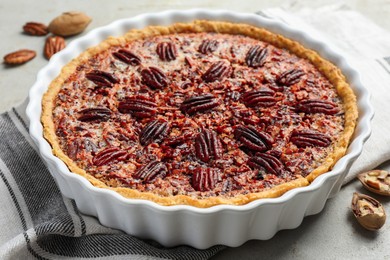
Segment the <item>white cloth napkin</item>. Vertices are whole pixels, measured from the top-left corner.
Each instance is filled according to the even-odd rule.
[[[381,28],[359,13],[352,11],[347,7],[343,5],[334,5],[316,9],[303,9],[293,13],[284,10],[280,8],[269,9],[259,12],[260,15],[279,20],[310,33],[313,37],[326,39],[326,41],[338,47],[344,54],[348,60],[360,73],[363,84],[371,93],[371,101],[375,111],[375,115],[372,121],[372,132],[371,136],[364,146],[363,152],[360,156],[354,163],[344,181],[344,184],[352,180],[358,173],[376,168],[383,163],[390,160],[390,33]]]

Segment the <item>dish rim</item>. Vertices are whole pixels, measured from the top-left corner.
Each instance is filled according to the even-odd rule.
[[[282,204],[298,194],[318,190],[325,181],[332,177],[343,174],[350,162],[356,159],[363,149],[363,144],[368,138],[371,132],[370,122],[373,115],[373,109],[369,101],[370,95],[361,83],[359,73],[350,65],[345,57],[331,44],[315,39],[306,32],[292,27],[279,21],[248,13],[243,13],[221,10],[193,9],[189,10],[171,10],[155,13],[148,13],[129,18],[117,20],[107,25],[92,30],[85,35],[72,41],[65,49],[51,58],[48,64],[39,71],[36,80],[29,93],[29,103],[26,110],[27,115],[30,121],[30,134],[39,149],[41,155],[47,163],[53,164],[60,174],[77,181],[80,185],[96,195],[110,196],[123,204],[136,205],[140,204],[166,212],[179,211],[189,211],[200,214],[209,214],[225,210],[248,211],[266,204]],[[280,33],[291,39],[297,40],[309,49],[313,49],[326,59],[337,65],[342,71],[358,97],[359,115],[353,138],[345,155],[337,161],[332,170],[317,177],[310,185],[293,189],[276,198],[266,198],[256,200],[244,205],[217,205],[207,208],[200,208],[189,205],[180,205],[164,206],[148,200],[126,198],[112,190],[95,187],[85,178],[70,171],[62,160],[53,155],[51,147],[43,136],[43,129],[40,119],[42,97],[48,86],[45,82],[50,83],[57,75],[63,66],[87,48],[97,44],[112,34],[118,36],[133,28],[142,28],[148,25],[161,25],[161,19],[165,25],[180,21],[187,22],[195,19],[224,20],[235,22],[240,22],[263,27],[273,32]]]

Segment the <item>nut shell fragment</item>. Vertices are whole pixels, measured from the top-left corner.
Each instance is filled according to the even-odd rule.
[[[373,170],[371,171],[365,172],[358,174],[358,178],[365,188],[374,193],[385,196],[390,196],[390,174],[388,171],[382,170]]]
[[[381,228],[384,224],[386,220],[386,214],[384,209],[381,203],[375,199],[369,196],[355,192],[353,195],[351,207],[354,215],[360,224],[365,228],[369,230],[377,230]]]
[[[51,21],[48,27],[48,28],[50,32],[56,35],[63,36],[69,36],[78,34],[85,30],[85,29],[91,21],[92,19],[84,13],[82,12],[66,12],[58,16]]]

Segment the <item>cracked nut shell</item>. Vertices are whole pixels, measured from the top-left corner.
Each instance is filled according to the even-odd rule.
[[[382,170],[373,170],[371,171],[365,172],[358,174],[358,178],[365,188],[374,193],[385,196],[390,196],[390,174],[388,171]]]
[[[384,208],[380,202],[373,198],[364,194],[356,193],[356,191],[353,195],[351,207],[353,213],[359,223],[365,228],[369,230],[377,230],[381,228],[384,224],[386,220],[386,214]]]

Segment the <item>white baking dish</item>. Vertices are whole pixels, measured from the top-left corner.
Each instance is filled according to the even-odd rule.
[[[39,148],[39,152],[64,195],[75,200],[80,211],[86,214],[96,216],[103,225],[119,229],[138,237],[154,239],[165,246],[173,246],[185,244],[202,249],[219,244],[231,246],[238,246],[251,239],[270,239],[278,230],[295,228],[299,226],[305,216],[318,213],[322,210],[327,199],[337,193],[346,174],[352,163],[362,151],[363,144],[371,132],[370,121],[373,115],[373,110],[369,102],[369,93],[361,84],[358,73],[350,67],[344,58],[325,43],[317,41],[304,32],[281,23],[252,14],[244,14],[225,11],[196,10],[183,11],[168,11],[160,13],[146,14],[132,18],[115,21],[109,25],[96,29],[74,41],[64,50],[52,57],[48,65],[39,72],[36,82],[30,91],[30,102],[27,109],[27,114],[30,120],[30,134]],[[109,36],[119,36],[134,28],[142,28],[149,25],[167,25],[177,22],[189,22],[195,19],[222,20],[252,24],[297,40],[307,47],[316,50],[320,55],[336,64],[343,71],[358,97],[359,119],[354,137],[346,155],[337,162],[332,171],[320,176],[310,186],[294,189],[277,198],[257,200],[242,206],[221,205],[208,208],[197,208],[190,206],[162,206],[149,201],[124,198],[113,191],[94,187],[84,177],[71,173],[63,162],[52,154],[50,145],[43,137],[42,126],[40,121],[42,96],[50,83],[59,73],[63,66],[87,48],[96,45]]]

